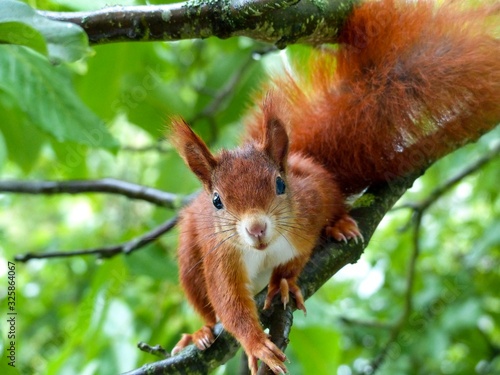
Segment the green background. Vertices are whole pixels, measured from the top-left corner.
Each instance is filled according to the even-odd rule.
[[[85,35],[78,32],[60,38],[74,38],[73,48],[53,46],[32,25],[7,21],[4,13],[0,25],[0,40],[27,45],[35,50],[13,45],[0,45],[0,179],[93,179],[112,177],[184,195],[197,191],[199,184],[163,138],[170,115],[183,115],[214,150],[236,144],[242,131],[239,120],[248,108],[267,72],[279,72],[286,59],[306,56],[308,47],[293,46],[284,52],[256,54],[267,47],[248,38],[160,43],[126,43],[87,47]],[[178,284],[175,254],[177,235],[175,231],[131,255],[99,260],[93,256],[16,262],[17,321],[17,369],[19,374],[117,374],[156,360],[135,347],[141,341],[171,349],[183,332],[196,330],[202,323],[188,305]],[[498,157],[440,199],[424,216],[413,298],[414,308],[378,374],[500,374],[500,221],[499,176],[500,162]],[[410,218],[409,210],[398,210],[387,215],[358,264],[346,267],[306,303],[309,314],[296,313],[288,350],[290,374],[353,374],[363,370],[379,354],[390,333],[386,326],[396,322],[402,312],[412,241],[411,231],[404,229]],[[174,215],[174,211],[118,196],[95,194],[42,196],[0,193],[0,286],[7,286],[7,261],[27,252],[67,251],[106,246],[134,239]],[[474,161],[500,141],[499,128],[435,164],[399,202],[416,202],[427,197],[432,190]],[[41,9],[64,10],[98,9],[112,1],[28,1],[30,5]],[[1,373],[6,369],[7,287],[0,287]],[[232,374],[238,366],[237,358],[214,372]],[[22,41],[8,40],[9,31],[26,37]],[[140,0],[120,4],[144,4]]]

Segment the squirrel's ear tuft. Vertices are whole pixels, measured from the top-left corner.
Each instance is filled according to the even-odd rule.
[[[188,166],[209,191],[211,189],[212,180],[211,182],[212,173],[217,165],[217,161],[216,160],[200,137],[196,135],[185,121],[180,118],[173,118],[172,123],[169,129],[170,134],[169,138],[172,144],[177,150]]]

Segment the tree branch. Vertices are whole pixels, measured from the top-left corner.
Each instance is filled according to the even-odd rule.
[[[235,339],[223,329],[222,325],[219,323],[214,328],[215,341],[210,348],[204,351],[198,350],[194,345],[190,345],[174,357],[167,358],[153,363],[147,364],[138,369],[132,370],[121,375],[146,375],[177,374],[181,375],[188,374],[193,375],[197,374],[204,375],[215,368],[226,362],[233,357],[239,348],[239,345]]]
[[[365,320],[353,319],[343,316],[340,319],[341,322],[348,325],[366,327],[366,328],[375,329],[392,330],[395,324],[386,322],[374,320]]]
[[[137,347],[142,351],[154,355],[161,358],[165,358],[170,357],[170,353],[168,352],[160,345],[151,346],[146,343],[142,342],[138,342]]]
[[[26,262],[32,259],[41,259],[52,258],[69,257],[87,255],[96,255],[100,258],[108,258],[120,254],[130,254],[154,241],[174,227],[177,221],[177,216],[168,220],[159,226],[147,233],[130,241],[117,245],[107,247],[60,252],[32,253],[23,254],[15,256],[15,261]]]
[[[193,0],[181,3],[153,6],[116,6],[88,12],[56,12],[40,11],[39,13],[51,19],[75,23],[85,29],[92,44],[100,44],[127,41],[172,41],[184,39],[203,38],[214,36],[224,39],[234,36],[247,36],[254,39],[272,43],[283,49],[288,44],[299,42],[317,44],[335,41],[341,26],[356,0],[333,0],[327,1],[307,0]]]
[[[161,138],[157,140],[156,139],[155,143],[147,145],[137,147],[135,146],[128,146],[126,145],[121,147],[122,152],[123,151],[134,152],[138,152],[138,153],[154,151],[160,153],[164,153],[171,152],[172,148],[168,145],[166,144],[165,139]]]
[[[394,210],[409,208],[415,211],[415,214],[425,211],[443,195],[453,188],[465,178],[481,169],[485,165],[500,155],[500,143],[499,143],[491,149],[488,153],[483,156],[453,177],[446,181],[440,186],[433,190],[425,200],[417,203],[408,203],[394,208]]]
[[[187,204],[194,197],[190,196],[181,196],[138,184],[128,182],[111,178],[104,178],[106,179],[92,180],[49,181],[19,181],[15,180],[5,181],[0,181],[0,192],[5,192],[25,194],[42,194],[49,195],[66,193],[70,194],[89,193],[106,193],[122,195],[132,199],[137,199],[146,201],[163,207],[175,209]]]
[[[282,303],[279,299],[275,299],[274,302],[273,307],[270,312],[261,310],[261,321],[265,327],[269,327],[269,334],[273,343],[275,343],[284,353],[289,343],[289,336],[293,322],[293,310],[292,306],[288,305],[284,309]],[[274,374],[270,368],[262,362],[257,375],[272,375]]]

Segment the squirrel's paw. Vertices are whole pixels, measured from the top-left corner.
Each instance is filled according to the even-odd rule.
[[[248,359],[248,365],[252,375],[256,375],[258,370],[258,359],[265,363],[272,371],[275,374],[287,374],[287,369],[283,362],[286,360],[285,354],[270,340],[266,338],[263,342],[259,342],[248,347],[245,349]]]
[[[184,348],[192,343],[194,343],[199,350],[204,350],[210,347],[215,340],[213,335],[212,328],[205,325],[200,329],[192,334],[183,334],[179,341],[173,349],[171,353],[172,355],[176,355],[178,353]]]
[[[339,219],[332,225],[327,226],[325,230],[327,235],[335,239],[340,242],[341,241],[347,243],[348,240],[353,239],[357,244],[359,239],[364,243],[364,238],[360,231],[356,222],[352,217],[346,214]]]
[[[290,292],[294,297],[296,302],[296,308],[302,310],[305,314],[307,313],[306,308],[304,303],[304,299],[300,289],[294,280],[282,278],[280,281],[279,285],[271,281],[268,287],[268,291],[264,305],[264,309],[268,309],[271,305],[273,299],[279,292],[281,295],[281,300],[285,309],[289,301],[289,296]]]

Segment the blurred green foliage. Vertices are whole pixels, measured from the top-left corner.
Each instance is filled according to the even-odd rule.
[[[258,54],[265,46],[245,38],[222,40],[213,39],[170,43],[97,45],[92,56],[76,62],[51,65],[45,57],[23,47],[0,45],[0,67],[11,61],[9,75],[0,68],[0,179],[90,179],[113,177],[181,194],[190,194],[200,186],[168,144],[162,140],[170,115],[183,115],[214,149],[236,144],[241,133],[240,120],[268,70],[277,71],[284,58],[307,55],[308,48],[296,46],[283,53]],[[16,262],[17,356],[18,374],[118,374],[156,359],[135,349],[139,340],[172,348],[182,332],[195,330],[201,323],[187,303],[178,285],[175,255],[176,231],[132,255],[96,260],[93,256]],[[500,374],[500,362],[500,250],[499,157],[441,198],[424,216],[413,298],[414,305],[408,321],[391,346],[379,374]],[[365,370],[389,338],[388,327],[402,315],[412,240],[409,230],[401,230],[410,220],[410,211],[399,210],[387,215],[359,263],[346,267],[307,302],[308,317],[296,314],[288,351],[290,373],[351,375]],[[117,196],[96,194],[43,196],[0,194],[0,304],[2,353],[6,353],[7,264],[16,254],[101,247],[130,240],[148,231],[175,214],[169,210]],[[472,144],[439,161],[402,199],[402,203],[423,200],[431,191],[500,141],[499,128]],[[42,1],[27,1],[38,8],[66,10],[97,9],[111,1]],[[82,133],[93,124],[105,134],[98,142]],[[234,373],[239,361],[235,359],[215,373]],[[6,360],[2,354],[0,373],[7,373]],[[222,97],[221,92],[229,86],[230,90]],[[53,98],[48,92],[60,92]]]

